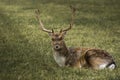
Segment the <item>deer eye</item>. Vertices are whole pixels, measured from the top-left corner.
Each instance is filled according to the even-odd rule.
[[[54,37],[53,39],[52,37],[52,41],[55,41]]]

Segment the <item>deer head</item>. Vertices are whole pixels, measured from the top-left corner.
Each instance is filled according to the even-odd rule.
[[[73,24],[73,20],[75,13],[76,9],[74,7],[70,6],[71,10],[72,10],[72,14],[71,21],[69,27],[65,29],[62,29],[58,32],[54,32],[53,28],[52,30],[50,30],[46,29],[43,24],[41,20],[40,18],[39,20],[39,10],[35,11],[37,20],[39,21],[39,25],[42,31],[47,32],[51,38],[52,39],[52,43],[54,50],[56,50],[57,51],[62,49],[62,47],[63,49],[65,44],[64,41],[64,36],[66,33],[68,31],[72,28]]]

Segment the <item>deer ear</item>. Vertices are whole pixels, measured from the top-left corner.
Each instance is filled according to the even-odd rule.
[[[63,35],[67,34],[66,33],[66,31],[63,31],[61,28],[60,33]]]
[[[64,31],[61,29],[60,32],[61,33]]]
[[[52,28],[52,32],[48,33],[50,37],[51,36],[54,34],[54,30]]]
[[[63,31],[61,34],[62,38],[63,37],[66,35],[66,31]]]
[[[50,37],[51,35],[52,37],[53,33],[48,33]]]
[[[65,31],[61,33],[64,35],[66,35],[67,32]]]

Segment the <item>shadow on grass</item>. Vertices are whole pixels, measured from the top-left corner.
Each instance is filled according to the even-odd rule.
[[[11,18],[11,15],[10,15],[4,11],[5,10],[0,9],[1,10],[0,15],[0,23],[1,21],[0,26],[0,65],[1,63],[0,67],[0,71],[7,72],[5,73],[12,72],[12,68],[19,64],[21,61],[22,63],[22,58],[20,61],[21,56],[20,56],[21,54],[16,55],[18,54],[16,53],[19,53],[19,49],[18,48],[22,45],[20,45],[17,43],[21,40],[17,39],[17,38],[21,36],[21,38],[25,39],[25,36],[21,34],[22,33],[18,30],[20,29],[16,29],[19,27],[16,28],[17,25],[14,24],[16,24],[14,19]]]
[[[0,17],[0,50],[0,79],[3,80],[16,80],[20,78],[22,75],[22,79],[29,78],[29,75],[34,74],[36,74],[37,71],[39,75],[41,72],[39,73],[38,71],[46,70],[51,71],[51,67],[49,68],[47,67],[52,65],[54,64],[50,63],[54,60],[49,57],[52,57],[46,54],[42,54],[46,52],[46,48],[44,51],[43,49],[43,45],[40,45],[44,43],[40,40],[37,41],[41,42],[40,44],[36,42],[30,43],[29,41],[30,39],[28,38],[26,38],[33,34],[31,33],[29,36],[28,33],[30,31],[27,27],[23,26],[26,24],[21,25],[21,23],[24,23],[24,18],[19,18],[18,16],[14,16],[14,14],[12,14],[8,11],[5,10],[1,8]],[[23,31],[26,31],[26,34],[23,34]],[[48,45],[47,43],[46,45]],[[49,49],[48,51],[50,51]],[[49,60],[50,62],[48,62]],[[32,36],[31,37],[32,39]],[[40,69],[42,70],[39,70]]]
[[[36,58],[33,53],[32,57],[31,55],[32,51],[34,53],[40,52],[37,50],[36,51],[34,47],[33,49],[30,47],[34,45],[28,43],[29,40],[26,37],[26,35],[23,35],[21,32],[23,27],[19,25],[20,21],[13,17],[15,15],[11,15],[9,12],[5,11],[3,10],[5,9],[0,9],[1,10],[0,15],[0,73],[1,71],[0,75],[0,79],[3,80],[17,80],[18,76],[25,72],[27,70],[33,68],[31,67],[35,68],[34,65],[36,61],[37,63],[40,59],[38,55],[37,59],[34,58]],[[42,56],[43,59],[46,56]]]

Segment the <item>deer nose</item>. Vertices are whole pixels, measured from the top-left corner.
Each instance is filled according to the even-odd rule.
[[[56,49],[59,48],[59,45],[56,45],[55,47]]]

